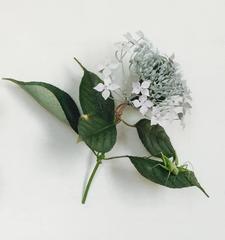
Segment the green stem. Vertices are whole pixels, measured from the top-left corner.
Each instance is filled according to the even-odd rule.
[[[104,160],[108,160],[120,158],[125,158],[130,156],[127,155],[122,155],[120,156],[116,156],[102,159]]]
[[[90,187],[93,179],[98,168],[101,163],[101,161],[97,160],[97,162],[93,170],[86,186],[85,189],[82,199],[82,204],[84,204],[86,200],[88,193]]]
[[[119,156],[115,156],[107,158],[101,159],[104,160],[108,160],[122,158],[128,158],[131,156],[127,155],[121,155]],[[155,157],[151,155],[150,155],[149,156],[145,156],[142,158],[146,158]]]

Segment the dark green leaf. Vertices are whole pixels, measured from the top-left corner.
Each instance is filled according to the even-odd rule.
[[[78,130],[81,137],[90,148],[95,151],[104,153],[110,151],[114,145],[116,141],[116,137],[117,133],[116,131],[116,127],[114,123],[109,123],[103,119],[97,116],[89,115],[83,115],[80,119],[78,127]]]
[[[109,98],[106,100],[102,97],[101,93],[97,92],[94,88],[98,84],[103,82],[97,75],[89,71],[83,67],[77,59],[75,59],[83,69],[84,73],[80,86],[80,102],[82,109],[85,115],[86,114],[97,115],[102,118],[108,122],[114,122],[114,102],[113,100]]]
[[[204,192],[207,197],[208,197],[208,195],[203,188],[202,188],[194,174],[194,172],[188,170],[183,172],[179,172],[178,175],[170,174],[167,170],[160,166],[160,164],[164,164],[163,163],[152,159],[139,157],[129,156],[130,160],[141,175],[150,180],[161,185],[171,188],[181,188],[195,186],[197,187]]]
[[[81,137],[91,149],[100,152],[104,153],[110,151],[115,143],[117,134],[116,129],[115,123],[114,102],[111,98],[105,100],[100,93],[95,90],[94,87],[103,82],[98,76],[93,73],[89,71],[75,58],[77,62],[81,67],[83,69],[84,73],[80,86],[80,103],[84,114],[81,118],[79,122],[78,130]]]
[[[162,153],[168,157],[175,157],[175,151],[172,145],[168,136],[163,128],[159,125],[151,125],[151,121],[147,119],[143,119],[136,123],[136,127],[138,132],[139,137],[145,147],[152,155],[157,157],[161,157],[161,153]]]
[[[4,80],[8,80],[17,84],[18,85],[31,95],[36,101],[60,120],[70,124],[70,125],[75,132],[78,132],[78,123],[80,115],[79,111],[73,99],[67,93],[52,85],[47,83],[41,82],[25,82],[14,80],[15,79],[4,78]]]

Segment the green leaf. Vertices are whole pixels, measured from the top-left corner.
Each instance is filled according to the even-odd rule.
[[[80,119],[78,127],[78,130],[81,137],[90,148],[95,151],[104,153],[110,151],[114,145],[116,141],[116,137],[117,133],[116,131],[116,127],[114,123],[109,123],[103,119],[95,115],[83,115]]]
[[[141,119],[140,121],[136,123],[136,127],[138,132],[139,137],[145,147],[152,155],[157,157],[161,157],[161,153],[162,153],[168,157],[168,158],[176,156],[175,151],[172,145],[168,136],[163,128],[159,125],[151,125],[151,121],[147,119]]]
[[[103,82],[97,75],[89,71],[75,58],[74,58],[81,67],[83,69],[84,73],[80,86],[80,103],[84,114],[81,118],[79,122],[78,130],[81,137],[92,150],[103,153],[110,151],[114,145],[116,141],[116,134],[117,136],[115,121],[114,101],[109,98],[106,100],[102,97],[101,93],[97,92],[94,87]]]
[[[172,188],[181,188],[195,186],[199,188],[207,197],[209,197],[208,195],[199,183],[193,171],[185,170],[187,171],[180,171],[177,176],[171,173],[169,176],[169,172],[158,164],[163,164],[163,163],[149,158],[145,158],[139,157],[129,156],[130,159],[133,164],[139,173],[146,178],[154,182],[167,187]]]
[[[50,112],[56,117],[60,120],[64,122],[69,123],[73,130],[78,133],[78,123],[80,115],[79,111],[73,99],[67,93],[52,85],[47,83],[41,82],[23,82],[8,78],[4,78],[4,80],[8,80],[15,83],[25,90],[27,92],[42,106]]]
[[[114,122],[114,102],[113,100],[109,98],[106,100],[102,97],[101,93],[98,92],[94,89],[93,88],[98,84],[103,82],[97,75],[89,71],[85,68],[82,65],[76,58],[75,59],[82,68],[84,72],[84,73],[80,86],[80,103],[84,114],[97,115],[102,118],[108,122]]]

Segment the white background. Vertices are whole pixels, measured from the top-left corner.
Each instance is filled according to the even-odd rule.
[[[187,125],[184,130],[177,124],[169,125],[165,128],[169,134],[182,162],[191,161],[199,180],[210,195],[209,200],[196,188],[173,190],[162,187],[146,180],[139,175],[126,158],[104,163],[95,178],[86,205],[80,204],[84,181],[94,162],[88,148],[82,143],[76,144],[76,137],[74,133],[44,110],[21,89],[10,83],[0,81],[0,240],[75,240],[102,240],[171,239],[176,240],[205,239],[225,239],[225,159],[224,155],[225,143],[224,139],[225,127],[225,96],[224,92],[225,82],[225,36],[224,25],[225,0],[191,0],[187,1],[175,0],[166,1],[160,0],[140,0],[136,1],[106,0],[89,1],[85,0],[37,0],[0,0],[0,77],[11,77],[26,81],[45,81],[56,85],[69,92],[76,101],[78,97],[78,87],[82,72],[73,60],[73,56],[77,57],[94,72],[96,65],[112,53],[112,44],[122,39],[122,33],[131,32],[141,29],[159,49],[169,54],[175,52],[177,61],[181,64],[183,73],[192,91],[193,101],[192,115],[187,118]],[[140,144],[135,131],[120,126],[119,141],[110,155],[127,154],[145,155],[146,151]]]

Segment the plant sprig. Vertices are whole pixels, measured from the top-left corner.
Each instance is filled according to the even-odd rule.
[[[100,165],[106,160],[110,160],[127,157],[140,174],[151,181],[170,188],[179,188],[195,186],[202,190],[208,197],[208,195],[199,183],[193,171],[189,170],[186,166],[179,165],[176,153],[168,136],[163,127],[158,124],[153,126],[150,120],[143,118],[134,125],[129,124],[122,119],[123,112],[127,105],[126,101],[116,107],[112,96],[106,100],[93,88],[103,82],[97,75],[89,71],[76,59],[75,59],[84,71],[79,90],[79,98],[83,113],[80,113],[76,104],[70,95],[58,88],[50,84],[42,82],[24,82],[9,78],[3,79],[13,82],[22,88],[27,92],[39,103],[56,117],[62,121],[68,123],[71,127],[87,145],[96,157],[96,161],[95,166],[89,178],[82,197],[82,203],[86,202],[87,197],[91,184]],[[137,133],[143,145],[149,153],[149,157],[129,156],[129,155],[106,157],[106,154],[112,149],[116,142],[117,136],[117,131],[116,126],[121,122],[129,127],[133,127],[137,129]]]

